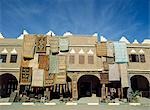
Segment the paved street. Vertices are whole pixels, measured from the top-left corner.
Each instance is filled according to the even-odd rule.
[[[150,109],[150,105],[139,105],[135,106],[126,104],[116,105],[109,105],[105,104],[95,105],[89,105],[85,104],[71,105],[62,104],[52,105],[45,105],[41,103],[36,103],[32,105],[23,105],[20,103],[14,103],[11,105],[0,105],[0,109],[3,110],[148,110]]]
[[[27,103],[14,103],[6,102],[7,100],[7,98],[4,100],[1,99],[0,108],[0,110],[149,110],[150,108],[150,99],[144,98],[140,98],[139,103],[120,103],[122,102],[116,103],[100,103],[100,105],[97,97],[90,97],[92,98],[87,97],[85,98],[80,98],[78,101],[65,103],[55,99],[52,100],[48,103],[35,103],[31,102]],[[132,104],[137,104],[136,106],[134,105],[129,105]],[[116,105],[111,105],[114,104]]]

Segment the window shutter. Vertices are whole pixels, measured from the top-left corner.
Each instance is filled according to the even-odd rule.
[[[15,55],[11,55],[10,62],[11,63],[16,63],[17,61],[17,54],[13,54]]]
[[[84,64],[84,55],[79,55],[79,64]]]
[[[74,64],[75,62],[75,56],[74,55],[70,55],[69,58],[69,64]]]
[[[0,54],[0,58],[2,61],[2,63],[6,63],[7,54]]]
[[[141,62],[145,62],[145,55],[143,54],[140,55],[140,60]]]
[[[132,55],[130,53],[129,57],[129,61],[132,62]]]
[[[139,62],[139,57],[140,56],[136,55],[136,62]]]
[[[94,64],[94,58],[91,54],[89,57],[88,55],[88,64]]]

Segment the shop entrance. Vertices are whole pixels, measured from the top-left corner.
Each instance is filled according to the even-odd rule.
[[[133,91],[136,91],[137,90],[141,92],[143,97],[145,97],[149,98],[150,94],[149,90],[150,90],[149,82],[148,82],[147,78],[141,75],[135,75],[133,76],[132,76],[130,80],[131,80],[131,87]]]
[[[78,81],[78,92],[79,98],[84,97],[92,97],[90,96],[95,95],[99,97],[101,93],[100,94],[101,90],[101,87],[99,78],[93,75],[83,75],[85,76],[81,76]]]
[[[16,78],[16,77],[11,74],[7,73],[0,75],[0,95],[2,98],[9,97],[12,92],[17,89],[18,82]]]

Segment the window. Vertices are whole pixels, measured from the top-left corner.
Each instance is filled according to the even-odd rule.
[[[75,56],[74,55],[70,55],[69,58],[69,64],[74,64],[75,62]]]
[[[84,64],[84,55],[79,55],[79,64]]]
[[[140,62],[145,62],[145,55],[144,54],[140,54]]]
[[[94,57],[90,55],[89,57],[88,55],[88,64],[94,64]]]
[[[2,60],[0,60],[2,63],[6,63],[7,54],[0,54],[0,59]]]
[[[129,57],[130,62],[139,62],[139,56],[136,54],[130,54]]]
[[[11,63],[16,63],[17,61],[17,56],[18,55],[15,54],[11,55],[10,62]]]

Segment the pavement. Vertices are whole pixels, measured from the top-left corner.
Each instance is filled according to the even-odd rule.
[[[114,103],[99,103],[99,98],[97,97],[83,97],[85,98],[81,98],[77,101],[70,102],[64,103],[66,102],[60,102],[59,99],[54,99],[47,103],[35,103],[31,102],[21,103],[12,103],[8,102],[8,99],[10,98],[0,99],[0,109],[3,110],[149,110],[150,108],[150,99],[146,98],[141,98],[139,99],[139,103],[122,103],[118,102]]]
[[[9,98],[0,98],[0,103],[3,102],[8,102],[9,100]]]
[[[150,104],[150,97],[149,99],[147,98],[142,97],[144,98],[139,98],[139,103],[146,104]]]
[[[81,103],[99,103],[99,97],[84,97],[82,98],[81,98],[76,102]]]
[[[0,109],[3,110],[149,110],[150,108],[150,104],[149,106],[147,105],[131,105],[127,104],[115,105],[102,104],[96,105],[80,104],[74,105],[61,104],[51,105],[46,105],[43,103],[44,104],[40,103],[27,103],[29,104],[25,103],[27,104],[19,103],[14,103],[10,105],[0,105]]]

